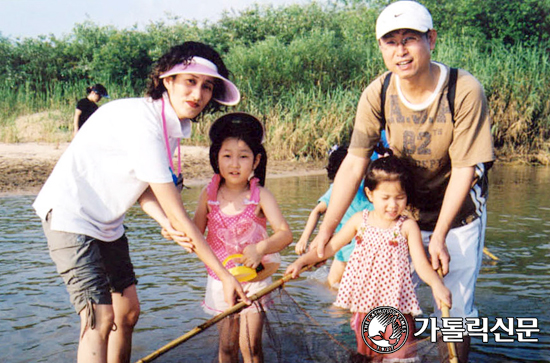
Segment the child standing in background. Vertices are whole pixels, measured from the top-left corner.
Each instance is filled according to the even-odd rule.
[[[309,239],[315,229],[320,218],[327,210],[332,191],[332,183],[340,165],[347,153],[347,147],[339,147],[337,146],[330,151],[327,169],[328,178],[331,182],[329,189],[318,199],[318,203],[310,214],[303,232],[295,247],[295,252],[300,255],[306,252]],[[330,287],[337,288],[340,281],[350,255],[355,246],[355,238],[353,238],[349,244],[343,247],[336,255],[331,265],[327,280]],[[372,205],[368,200],[364,192],[363,183],[359,189],[336,230],[336,232],[340,230],[347,220],[357,212],[367,209],[372,209]]]
[[[336,146],[329,152],[329,158],[327,168],[327,175],[331,183],[329,188],[324,195],[320,197],[316,206],[311,212],[301,237],[295,247],[295,252],[300,255],[305,253],[309,239],[314,231],[321,216],[327,211],[332,192],[332,185],[335,176],[342,162],[347,154],[347,147],[340,147]],[[356,244],[354,237],[349,244],[341,248],[336,254],[330,268],[327,280],[330,287],[337,289],[350,256]],[[354,198],[336,229],[335,232],[339,231],[351,216],[366,209],[372,210],[372,205],[367,198],[364,191],[364,186],[362,182]],[[385,135],[385,131],[382,131],[382,142],[384,147],[388,147]],[[375,152],[370,160],[376,160],[379,155]]]
[[[412,316],[421,313],[411,278],[410,257],[420,278],[430,286],[438,306],[445,304],[451,307],[451,294],[431,265],[424,251],[420,230],[416,222],[403,214],[412,196],[412,182],[402,161],[396,157],[391,155],[376,160],[370,163],[364,182],[366,195],[375,207],[373,211],[364,210],[352,216],[340,231],[331,238],[324,251],[324,257],[331,257],[355,236],[357,244],[349,259],[339,289],[335,305],[352,311],[351,326],[356,335],[358,353],[363,355],[377,356],[363,341],[362,321],[369,312],[377,307],[386,306],[392,307],[404,314],[409,326],[414,330],[414,320]],[[303,266],[321,261],[316,250],[312,249],[288,267],[286,273],[296,277]],[[412,346],[413,334],[409,334],[403,348],[391,354],[384,354],[384,358],[414,358],[416,353]]]
[[[194,219],[197,226],[204,233],[208,228],[207,241],[219,260],[224,262],[231,258],[226,267],[231,269],[234,261],[253,269],[263,268],[255,279],[241,283],[247,295],[255,293],[271,284],[271,276],[280,265],[280,257],[278,253],[292,242],[292,234],[273,195],[264,187],[266,172],[267,156],[263,146],[264,130],[261,122],[251,115],[244,113],[230,113],[216,120],[210,130],[209,135],[211,140],[210,161],[215,173],[210,183],[201,193]],[[241,312],[236,318],[229,317],[218,324],[220,336],[219,355],[219,362],[238,362],[238,351],[239,347],[245,362],[263,362],[263,353],[261,348],[263,319],[260,308],[256,303]],[[216,315],[230,307],[222,298],[222,285],[215,274],[208,268],[208,277],[205,298],[203,305],[204,310],[211,315]],[[268,237],[266,230],[267,220],[275,233]],[[265,296],[259,301],[264,304],[269,303],[269,297]],[[232,254],[242,254],[241,258],[232,259]]]

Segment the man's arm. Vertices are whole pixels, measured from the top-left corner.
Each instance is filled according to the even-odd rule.
[[[450,258],[445,242],[446,237],[456,216],[459,211],[469,192],[474,178],[474,166],[470,167],[452,168],[450,179],[444,197],[440,213],[429,244],[429,250],[432,266],[436,271],[441,265],[443,274],[448,274]]]
[[[351,203],[365,174],[369,161],[368,159],[356,156],[348,153],[341,165],[334,180],[333,189],[328,208],[322,223],[319,228],[319,232],[313,241],[310,248],[316,248],[318,255],[321,259],[324,255],[324,249],[329,240]]]

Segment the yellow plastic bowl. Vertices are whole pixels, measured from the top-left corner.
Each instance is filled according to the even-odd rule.
[[[235,266],[237,267],[230,268],[229,271],[239,282],[244,282],[249,281],[253,279],[257,276],[256,270],[246,266]],[[234,254],[227,257],[223,262],[224,268],[228,262],[234,259],[243,257],[242,254]]]

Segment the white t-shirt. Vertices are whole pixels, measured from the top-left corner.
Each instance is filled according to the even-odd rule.
[[[169,169],[169,160],[164,139],[162,121],[162,99],[153,101],[149,98],[137,98],[112,101],[99,108],[85,123],[60,159],[32,205],[39,217],[44,220],[48,212],[52,211],[51,228],[55,230],[87,235],[103,241],[113,241],[121,237],[124,232],[123,221],[125,213],[137,200],[151,183],[165,183],[172,182],[172,176]],[[191,120],[184,120],[180,122],[165,92],[163,96],[165,107],[165,115],[171,156],[177,146],[178,138],[191,136]]]

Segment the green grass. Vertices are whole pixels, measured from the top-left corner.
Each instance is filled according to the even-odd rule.
[[[274,38],[268,38],[251,46],[239,46],[232,49],[224,56],[229,67],[233,72],[232,76],[244,95],[241,104],[226,111],[244,111],[257,115],[265,122],[267,129],[267,147],[271,158],[278,159],[298,158],[313,159],[324,158],[331,145],[348,141],[360,94],[370,81],[385,70],[374,42],[339,44],[340,38],[333,32],[319,31],[286,43]],[[467,39],[449,40],[440,37],[432,58],[450,65],[466,69],[480,80],[486,90],[492,119],[495,145],[502,156],[517,156],[531,160],[545,162],[543,157],[536,156],[549,151],[550,100],[547,96],[550,92],[550,69],[547,50],[495,44],[478,44]],[[16,88],[0,83],[0,142],[19,142],[30,139],[21,119],[38,113],[42,116],[32,122],[42,124],[39,128],[40,141],[48,142],[67,141],[71,139],[73,114],[76,101],[84,95],[87,84],[83,81],[77,83],[63,82],[49,83],[39,86],[28,83]],[[205,115],[195,130],[191,143],[207,146],[206,133],[208,126],[217,115]],[[142,96],[134,91],[131,85],[105,82],[112,99],[131,96]],[[45,89],[36,93],[34,89]]]

